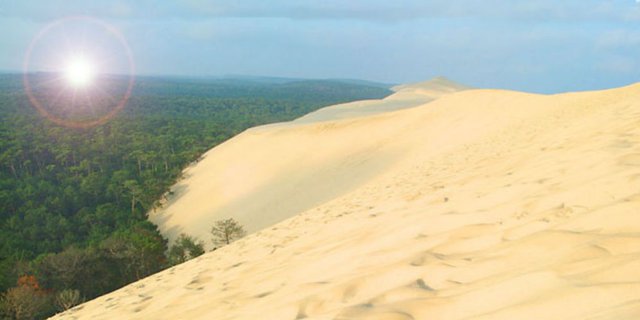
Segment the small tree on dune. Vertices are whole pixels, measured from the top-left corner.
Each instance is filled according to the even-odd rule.
[[[246,232],[242,226],[237,221],[232,218],[223,220],[219,220],[215,222],[211,230],[212,237],[212,241],[215,247],[224,246],[245,236]]]

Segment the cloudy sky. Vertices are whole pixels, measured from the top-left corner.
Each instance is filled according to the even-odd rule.
[[[116,28],[128,41],[138,74],[203,76],[236,74],[310,78],[353,78],[395,83],[422,81],[441,74],[459,82],[479,87],[495,87],[546,93],[614,87],[640,81],[640,4],[634,0],[465,0],[161,0],[122,1],[118,0],[0,0],[0,71],[21,71],[28,46],[45,26],[65,17],[81,15],[95,17]]]

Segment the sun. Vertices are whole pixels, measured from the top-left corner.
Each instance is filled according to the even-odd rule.
[[[76,57],[68,62],[65,69],[65,76],[69,84],[75,87],[85,87],[90,85],[95,75],[95,69],[90,61],[83,57]]]

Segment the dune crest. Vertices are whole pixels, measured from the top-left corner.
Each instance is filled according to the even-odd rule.
[[[269,222],[243,220],[245,212],[260,212],[267,216],[300,204],[301,213],[221,249],[152,276],[62,314],[59,319],[519,319],[640,319],[640,102],[640,84],[612,90],[546,96],[498,90],[469,90],[448,94],[422,106],[361,117],[251,130],[211,151],[202,162],[214,157],[227,165],[194,166],[187,173],[192,184],[222,184],[198,194],[213,201],[222,196],[240,220],[256,230]],[[210,222],[184,207],[176,208],[183,220],[165,219],[166,226],[196,223],[208,226]],[[185,193],[178,196],[187,201],[197,189],[187,184]],[[297,150],[306,144],[312,149]]]
[[[461,85],[443,77],[438,77],[428,81],[417,83],[394,86],[392,90],[396,92],[383,100],[367,100],[335,105],[324,108],[308,114],[295,120],[294,123],[308,123],[360,117],[420,106],[437,99],[445,95],[461,91],[472,89],[471,87]]]
[[[210,228],[215,220],[232,217],[239,221],[251,232],[259,230],[335,198],[357,187],[385,170],[402,156],[402,150],[396,150],[391,140],[395,134],[403,130],[400,121],[384,119],[393,115],[382,115],[376,118],[364,119],[376,115],[426,104],[438,98],[468,88],[442,78],[437,78],[426,82],[396,87],[396,93],[382,100],[362,101],[327,107],[290,122],[262,126],[250,129],[206,153],[201,161],[185,171],[185,179],[173,187],[174,193],[167,204],[158,210],[150,213],[150,219],[159,226],[162,232],[172,240],[182,231],[208,241]],[[379,129],[367,130],[372,123],[380,123]]]

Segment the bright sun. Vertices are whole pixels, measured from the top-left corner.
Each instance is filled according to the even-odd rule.
[[[69,84],[75,87],[84,87],[90,84],[95,74],[95,71],[92,65],[89,61],[85,59],[80,57],[74,59],[67,64],[65,71],[65,75]]]

